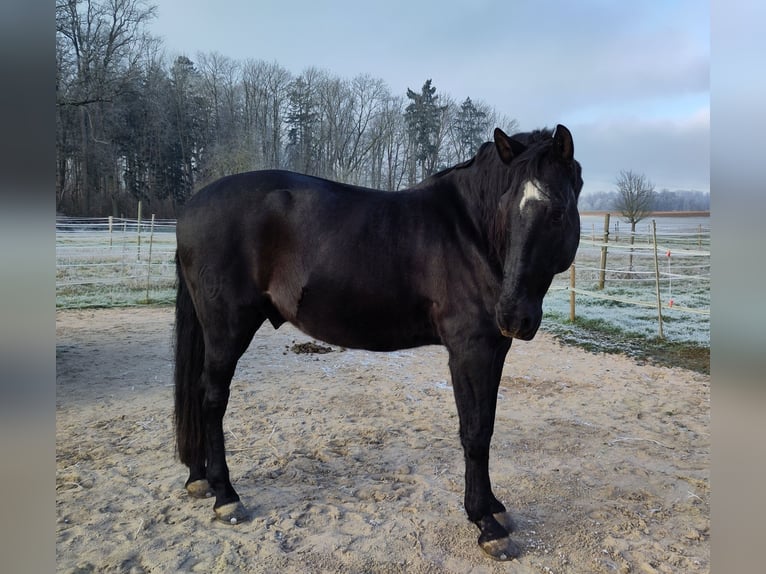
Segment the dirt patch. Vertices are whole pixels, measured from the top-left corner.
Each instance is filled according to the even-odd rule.
[[[185,469],[175,458],[172,425],[171,308],[57,311],[56,552],[59,572],[437,572],[518,573],[709,572],[709,409],[709,375],[692,371],[640,363],[626,356],[597,354],[561,344],[543,332],[532,343],[514,342],[501,381],[490,467],[496,492],[518,522],[515,536],[525,554],[508,565],[488,560],[476,545],[477,530],[463,512],[463,461],[445,350],[437,346],[385,354],[356,351],[304,354],[284,351],[310,340],[286,325],[276,332],[264,325],[238,366],[224,426],[233,481],[254,520],[233,527],[214,522],[211,501],[190,499],[184,491]]]

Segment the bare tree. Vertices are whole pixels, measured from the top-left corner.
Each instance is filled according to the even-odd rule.
[[[411,138],[407,137],[407,128],[402,111],[404,107],[403,96],[391,96],[385,102],[380,116],[374,123],[373,129],[379,134],[379,146],[377,150],[377,160],[380,172],[376,175],[380,178],[381,186],[390,191],[400,189],[404,184],[408,171],[408,158],[411,153]]]
[[[66,134],[78,149],[70,168],[78,174],[74,195],[79,195],[83,202],[82,208],[86,214],[90,214],[92,201],[99,192],[109,187],[108,181],[114,175],[113,144],[109,136],[106,118],[118,97],[130,89],[139,73],[143,49],[149,39],[145,26],[155,16],[156,8],[145,0],[56,0],[56,35],[57,61],[60,67],[57,76],[57,125],[79,124],[79,134]],[[61,188],[67,180],[67,158],[59,158],[58,184]],[[59,143],[63,142],[64,133],[59,133]],[[63,189],[57,189],[60,198],[63,194]],[[56,147],[59,152],[65,147]]]
[[[617,198],[615,202],[615,207],[621,215],[631,226],[630,244],[634,244],[636,224],[650,214],[653,208],[655,193],[654,185],[643,174],[639,174],[632,171],[622,169],[616,180],[617,190]],[[629,270],[633,271],[633,256],[631,251],[629,259]]]
[[[384,106],[390,97],[388,89],[382,80],[373,78],[368,75],[359,75],[353,79],[350,86],[355,104],[349,127],[348,144],[348,158],[345,162],[345,170],[344,177],[349,178],[354,174],[355,183],[363,183],[360,180],[363,164],[372,162],[370,156],[373,149],[377,147],[382,136],[372,127],[375,121],[383,112]],[[372,182],[368,181],[364,183],[370,184]],[[367,171],[371,171],[371,165]]]
[[[221,175],[252,169],[288,167],[358,185],[395,190],[414,183],[437,170],[467,158],[496,125],[512,134],[517,124],[485,104],[466,99],[466,119],[455,121],[460,106],[447,94],[437,94],[429,79],[419,94],[408,90],[407,98],[392,95],[383,81],[364,74],[347,81],[311,67],[296,77],[277,63],[257,60],[236,61],[216,53],[198,54],[196,64],[184,55],[166,62],[160,39],[150,37],[146,26],[156,13],[155,0],[56,0],[56,137],[56,208],[70,214],[124,213],[139,199],[170,216],[199,186]]]

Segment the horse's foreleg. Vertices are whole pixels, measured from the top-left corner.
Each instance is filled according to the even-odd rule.
[[[493,432],[498,388],[504,359],[510,343],[504,340],[496,344],[476,345],[473,349],[450,353],[450,367],[460,422],[460,436],[465,458],[465,508],[469,519],[480,528],[479,544],[489,555],[498,560],[509,560],[519,555],[521,548],[509,538],[510,521],[504,506],[493,494],[488,470],[490,443]]]

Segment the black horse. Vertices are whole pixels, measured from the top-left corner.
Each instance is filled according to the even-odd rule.
[[[191,199],[177,221],[177,290],[175,339],[175,419],[178,455],[191,471],[185,487],[192,496],[214,496],[216,517],[233,524],[249,517],[229,479],[222,426],[235,366],[265,319],[276,328],[288,321],[318,340],[345,347],[387,351],[437,343],[447,347],[465,462],[465,508],[469,519],[480,528],[479,546],[500,561],[518,556],[520,549],[509,537],[510,520],[503,505],[491,491],[488,463],[501,371],[513,338],[532,340],[542,320],[542,300],[555,274],[565,271],[574,259],[581,233],[577,203],[582,184],[580,164],[574,159],[572,134],[561,124],[552,132],[546,129],[508,136],[498,128],[472,159],[430,177],[411,189],[399,192],[376,191],[284,171],[261,171],[229,176],[210,184]]]

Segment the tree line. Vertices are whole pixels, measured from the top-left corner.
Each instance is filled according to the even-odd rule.
[[[466,97],[459,102],[438,91],[429,78],[419,90],[407,89],[404,94],[393,94],[384,81],[363,73],[349,80],[312,67],[297,75],[276,63],[256,59],[236,60],[213,52],[167,58],[161,41],[149,35],[148,27],[157,9],[145,0],[56,0],[56,204],[59,214],[93,216],[133,214],[138,199],[160,217],[174,217],[177,209],[201,186],[227,174],[256,169],[283,168],[355,184],[389,190],[410,186],[430,174],[470,158],[482,142],[489,140],[496,125],[511,133],[517,130],[516,120],[502,116],[486,103]]]
[[[710,193],[692,190],[675,190],[663,189],[658,192],[653,190],[647,207],[647,211],[710,211]],[[621,204],[623,200],[620,189],[610,191],[600,191],[581,195],[578,202],[579,211],[623,211]]]

